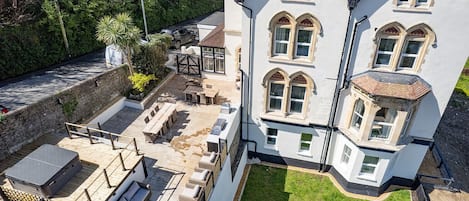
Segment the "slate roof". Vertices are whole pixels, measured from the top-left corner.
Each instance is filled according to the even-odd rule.
[[[379,96],[397,98],[409,100],[416,100],[422,97],[431,91],[431,86],[421,78],[419,76],[415,75],[404,74],[387,72],[368,71],[352,78],[352,84],[358,88],[373,96]]]
[[[219,25],[214,29],[201,41],[200,40],[199,46],[212,47],[224,48],[225,41],[224,30],[223,32],[224,27],[224,23],[223,23]]]

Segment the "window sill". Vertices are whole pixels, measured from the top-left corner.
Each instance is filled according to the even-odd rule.
[[[362,174],[358,173],[360,174],[355,178],[362,180],[373,182],[377,182],[377,181],[374,175]]]
[[[225,75],[225,72],[221,72],[213,71],[202,70],[203,73],[217,74],[221,75]]]
[[[311,60],[307,59],[297,58],[292,60],[286,57],[280,56],[275,56],[270,58],[269,57],[269,62],[276,63],[290,64],[299,65],[310,67],[314,67],[314,66]]]
[[[394,12],[406,12],[421,13],[430,14],[432,13],[429,7],[410,7],[407,5],[400,5],[402,6],[398,6],[393,9]]]
[[[313,0],[282,0],[282,2],[289,3],[287,2],[298,3],[302,3],[315,4]]]
[[[261,119],[265,119],[275,121],[290,123],[304,125],[309,125],[309,121],[308,123],[307,120],[301,116],[301,117],[298,115],[290,115],[284,116],[283,113],[277,112],[269,112],[260,115]]]
[[[309,152],[297,152],[298,155],[306,157],[310,157],[310,158],[314,156]]]
[[[263,146],[265,147],[263,148],[271,150],[278,151],[278,147],[275,145],[269,145],[267,144]]]

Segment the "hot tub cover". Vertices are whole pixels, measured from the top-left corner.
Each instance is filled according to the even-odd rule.
[[[45,184],[66,166],[71,161],[78,157],[78,153],[52,145],[48,144],[44,144],[17,163],[11,168],[7,169],[5,173],[7,177],[22,181],[39,186],[41,186]]]

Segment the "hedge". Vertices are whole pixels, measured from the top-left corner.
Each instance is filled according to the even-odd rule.
[[[4,26],[0,28],[0,81],[13,77],[44,68],[68,59],[61,32],[54,0],[43,0],[41,7],[41,14],[37,19],[19,25]],[[114,15],[121,12],[128,12],[132,14],[137,25],[144,31],[140,0],[62,0],[59,3],[60,10],[62,15],[72,57],[76,57],[103,48],[105,45],[97,41],[95,36],[96,30],[96,25],[100,18],[106,15]],[[220,9],[223,5],[223,0],[144,0],[149,32],[154,32],[159,30],[164,27]]]

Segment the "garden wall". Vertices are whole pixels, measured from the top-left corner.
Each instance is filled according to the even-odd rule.
[[[126,65],[121,67],[107,71],[93,78],[70,87],[60,92],[53,96],[47,97],[36,103],[13,111],[5,116],[4,120],[0,122],[0,160],[4,159],[7,155],[21,148],[21,146],[33,140],[42,135],[60,132],[65,132],[64,122],[75,122],[81,123],[91,117],[104,108],[115,99],[119,97],[131,88],[130,82],[127,78],[128,72]]]

